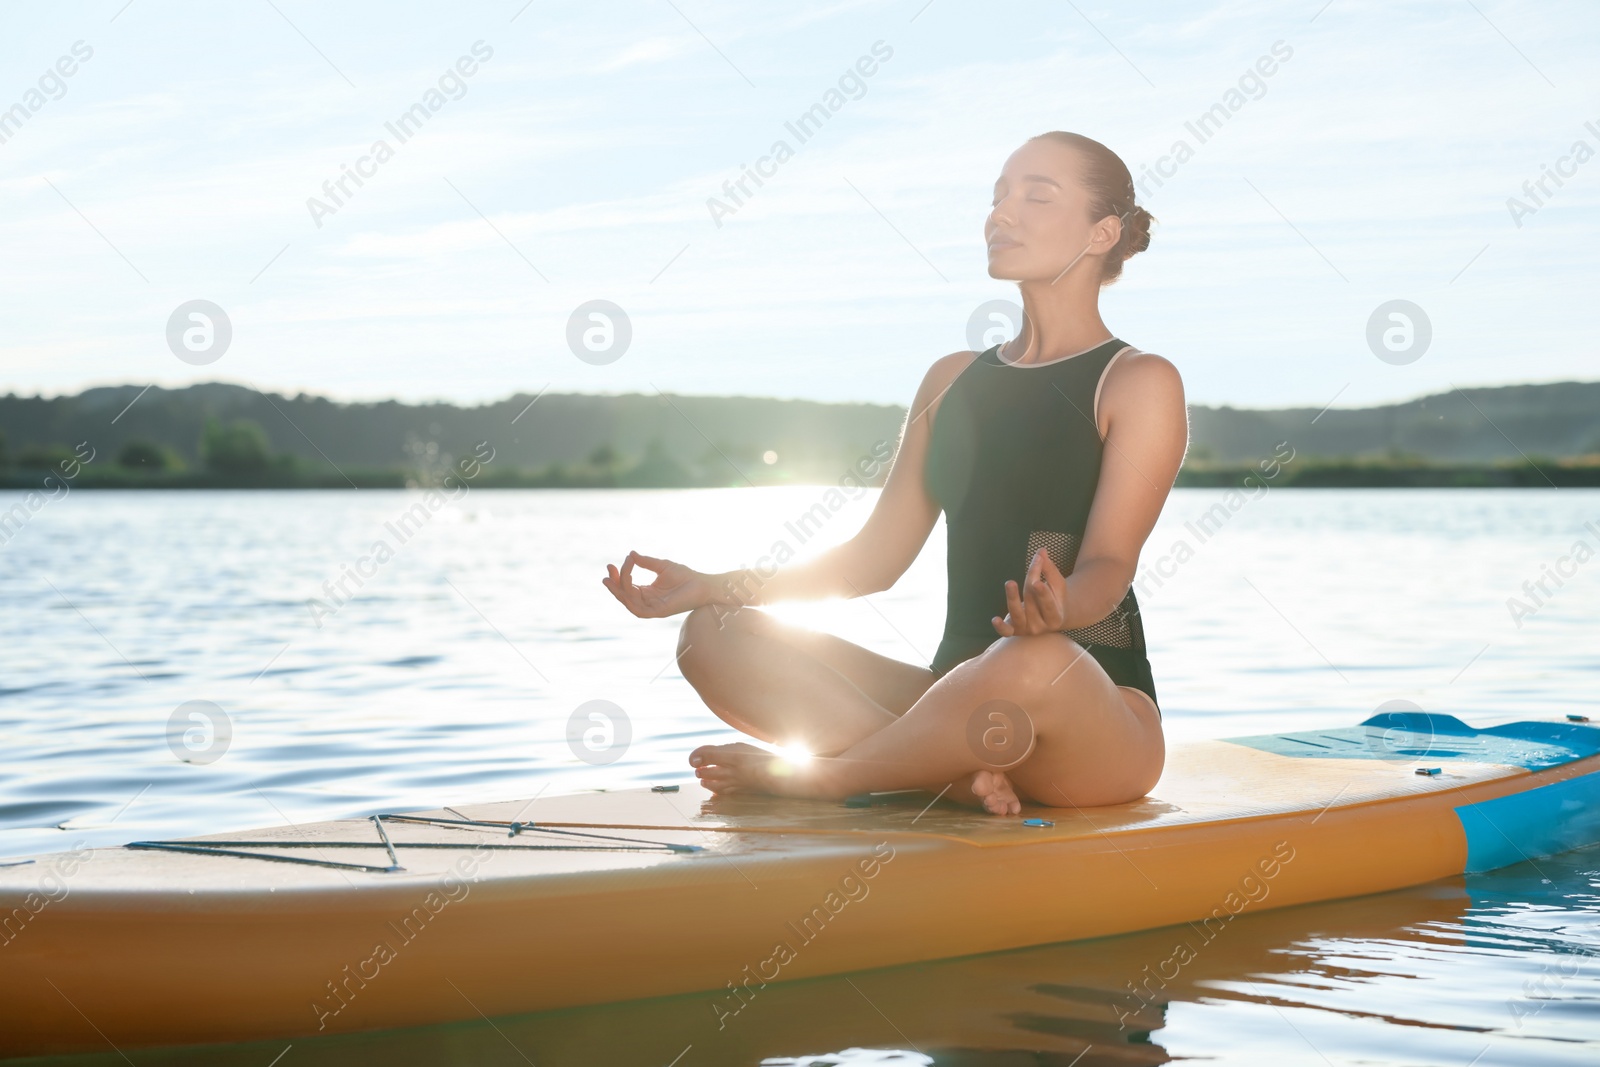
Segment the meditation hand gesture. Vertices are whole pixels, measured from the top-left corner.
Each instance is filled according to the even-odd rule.
[[[997,616],[990,621],[1002,636],[1026,636],[1064,630],[1067,600],[1066,580],[1044,549],[1040,548],[1032,559],[1020,593],[1017,582],[1008,580],[1006,586],[1008,613],[1004,619]]]
[[[714,598],[710,577],[673,561],[646,556],[630,550],[620,571],[613,565],[607,564],[608,576],[601,581],[629,611],[640,618],[656,618],[670,616],[705,605]],[[656,574],[655,579],[646,586],[633,584],[631,573],[635,563]]]

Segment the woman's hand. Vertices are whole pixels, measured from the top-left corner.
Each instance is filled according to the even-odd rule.
[[[656,618],[669,616],[697,608],[711,602],[714,593],[709,577],[682,564],[630,552],[621,569],[607,563],[608,576],[601,581],[629,611],[640,618]],[[632,579],[632,570],[636,563],[657,576],[649,585],[636,586]]]
[[[1066,580],[1052,561],[1047,551],[1042,548],[1035,553],[1020,592],[1016,581],[1006,581],[1008,615],[1003,619],[994,616],[992,623],[1001,636],[1026,636],[1064,630],[1067,600]]]

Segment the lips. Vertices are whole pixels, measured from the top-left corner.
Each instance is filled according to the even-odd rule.
[[[1019,246],[1019,242],[1003,238],[995,238],[988,242],[988,249],[992,252]]]

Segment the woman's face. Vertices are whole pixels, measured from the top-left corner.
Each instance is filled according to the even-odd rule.
[[[1009,157],[994,188],[993,207],[984,224],[990,277],[1011,281],[1053,280],[1078,256],[1084,255],[1074,269],[1099,274],[1099,260],[1094,257],[1115,241],[1103,241],[1105,228],[1090,218],[1089,196],[1079,181],[1077,152],[1049,138],[1027,142]]]

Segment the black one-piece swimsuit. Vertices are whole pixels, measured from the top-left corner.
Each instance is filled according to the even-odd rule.
[[[934,418],[925,484],[946,515],[948,592],[944,633],[930,669],[939,676],[984,650],[999,637],[989,620],[1006,615],[1005,581],[1022,581],[1034,553],[1043,546],[1063,576],[1072,573],[1098,483],[1104,445],[1095,419],[1099,390],[1112,361],[1132,347],[1115,338],[1085,352],[1038,364],[1008,364],[999,357],[999,345],[983,352],[957,377],[940,402]],[[1081,645],[1118,685],[1137,688],[1157,700],[1137,599],[1131,586],[1117,608],[1093,625],[1061,631]]]

